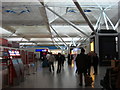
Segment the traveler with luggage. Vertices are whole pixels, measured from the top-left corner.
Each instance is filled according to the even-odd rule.
[[[97,75],[98,73],[98,65],[99,59],[96,53],[92,52],[90,52],[87,54],[88,58],[88,74],[90,77],[91,67],[92,65],[94,69],[94,73],[92,74]]]
[[[96,53],[94,53],[93,56],[93,65],[94,71],[94,75],[97,75],[98,73],[98,65],[99,59]]]
[[[77,55],[76,60],[76,64],[79,76],[80,82],[80,84],[78,85],[82,86],[83,84],[83,75],[81,74],[85,74],[84,75],[85,78],[84,77],[85,85],[85,86],[89,86],[87,84],[87,80],[86,79],[89,79],[85,77],[88,76],[87,73],[88,63],[88,59],[86,53],[85,55],[85,51],[82,47],[81,52],[81,53]]]

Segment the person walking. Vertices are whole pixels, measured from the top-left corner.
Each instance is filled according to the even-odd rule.
[[[83,48],[81,49],[81,53],[77,55],[77,57],[76,57],[76,65],[77,65],[78,74],[79,74],[79,80],[80,80],[80,83],[79,84],[81,86],[83,85],[83,75],[82,74],[84,74],[84,77],[86,76],[87,72],[88,59],[87,59],[87,55],[85,54],[85,50]],[[85,81],[85,78],[84,78],[84,81]],[[85,85],[87,85],[85,84]],[[86,83],[86,82],[85,82]]]
[[[72,64],[73,56],[72,54],[68,54],[68,65],[71,65]]]
[[[94,53],[93,56],[93,65],[94,71],[94,75],[97,75],[98,71],[98,65],[99,59],[96,53]]]
[[[62,63],[61,61],[63,68],[64,66],[65,56],[63,54],[62,57]]]
[[[51,73],[51,66],[54,73],[54,64],[55,58],[53,54],[52,53],[51,51],[49,54],[49,55],[46,56],[47,59],[49,63],[49,70]]]
[[[90,76],[91,68],[92,65],[91,62],[92,55],[91,57],[91,53],[90,51],[87,55],[88,61],[88,67],[87,71],[89,76]]]
[[[89,62],[88,67],[88,74],[90,77],[91,67],[92,66],[93,66],[94,72],[94,73],[92,74],[97,75],[98,71],[98,65],[99,59],[96,53],[92,52],[89,52],[88,55],[88,64]]]
[[[58,60],[58,64],[57,73],[60,73],[61,71],[62,60],[62,56],[61,53],[58,53],[57,60]]]

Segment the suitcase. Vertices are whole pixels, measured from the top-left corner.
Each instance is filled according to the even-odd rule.
[[[93,81],[92,77],[88,75],[86,75],[85,78],[85,85],[87,86],[91,86]]]

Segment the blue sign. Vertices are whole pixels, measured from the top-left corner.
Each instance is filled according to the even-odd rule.
[[[39,52],[44,51],[44,52],[48,51],[45,49],[37,49],[34,51]]]
[[[91,10],[84,10],[84,12],[91,12]]]

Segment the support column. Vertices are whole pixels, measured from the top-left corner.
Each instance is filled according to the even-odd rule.
[[[70,54],[70,46],[68,46],[68,54]]]
[[[118,35],[118,56],[119,54],[118,59],[120,59],[120,32]],[[119,26],[119,28],[120,28],[120,27]]]
[[[120,33],[118,33],[118,56],[119,54],[118,59],[120,59]],[[119,27],[120,23],[119,24],[120,20],[119,17],[120,19],[120,0],[118,3],[118,20],[119,18],[118,27],[119,25],[118,30],[120,30],[120,25]],[[116,27],[114,28],[117,28],[117,24]]]
[[[99,57],[99,37],[97,33],[95,36],[95,54],[96,52]]]

